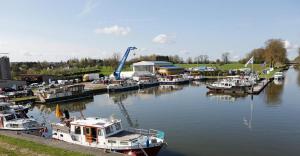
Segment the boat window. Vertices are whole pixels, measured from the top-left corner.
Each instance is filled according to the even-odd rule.
[[[16,118],[15,117],[12,113],[11,115],[5,116],[6,121],[12,120]]]
[[[103,136],[102,128],[101,130],[100,128],[98,133],[100,133],[97,135],[102,136]]]
[[[86,134],[90,134],[90,128],[86,128],[85,130]]]
[[[60,134],[60,137],[63,137],[63,134]]]
[[[75,126],[75,134],[81,134],[81,127],[79,126]]]
[[[110,134],[112,131],[111,127],[109,126],[105,128],[105,130],[106,134]]]
[[[116,130],[120,130],[121,128],[121,124],[120,123],[116,123],[115,126]]]
[[[120,145],[127,145],[130,144],[126,141],[122,141],[121,140]]]
[[[112,140],[108,140],[108,143],[116,143],[116,141]]]
[[[55,133],[52,135],[57,135],[57,133]]]

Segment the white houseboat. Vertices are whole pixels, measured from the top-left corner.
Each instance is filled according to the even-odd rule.
[[[276,81],[280,80],[283,80],[284,78],[284,73],[282,72],[276,72],[274,75],[274,80],[278,80]]]
[[[159,77],[158,80],[161,85],[171,85],[182,84],[189,83],[190,80],[187,78],[185,78],[181,75],[171,75],[167,76]]]
[[[0,103],[0,129],[5,130],[24,131],[38,130],[44,128],[34,119],[26,117],[28,116],[24,113],[26,112],[17,112],[13,109],[11,108],[9,103]]]
[[[110,119],[104,118],[91,117],[83,119],[69,119],[60,123],[52,124],[52,138],[79,145],[103,149],[122,153],[130,155],[147,155],[152,156],[156,155],[165,144],[164,137],[164,132],[155,130],[146,130],[138,129],[124,130],[121,123],[121,120],[117,119]]]
[[[37,92],[36,94],[39,100],[38,102],[45,103],[49,103],[61,101],[60,102],[72,101],[85,99],[89,99],[93,98],[93,95],[90,94],[84,90],[84,85],[80,84],[77,84],[73,85],[69,85],[58,88],[46,88]]]
[[[140,88],[145,88],[149,87],[158,86],[159,84],[158,80],[156,79],[158,78],[152,77],[139,77],[138,84]]]

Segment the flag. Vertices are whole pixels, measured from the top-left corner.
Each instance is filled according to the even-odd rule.
[[[58,103],[56,106],[56,109],[55,114],[57,118],[59,118],[63,117],[63,114],[61,110],[60,111],[60,107]]]
[[[245,65],[246,68],[248,65],[249,64],[253,64],[254,62],[254,57],[252,56]]]

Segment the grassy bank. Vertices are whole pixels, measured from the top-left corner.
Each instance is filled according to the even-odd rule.
[[[64,149],[52,147],[35,143],[35,142],[19,139],[2,135],[0,135],[0,155],[3,154],[10,156],[30,155],[41,155],[60,156],[87,156],[86,154],[70,151]]]
[[[189,68],[202,66],[213,67],[222,71],[226,71],[236,69],[245,68],[245,64],[237,63],[233,63],[229,64],[225,64],[223,65],[217,64],[178,64],[176,65],[185,68]],[[253,64],[253,70],[257,72],[261,78],[269,78],[273,77],[274,73],[279,71],[284,67],[279,67],[275,69],[271,72],[268,74],[263,74],[262,71],[268,67],[263,66],[260,64]],[[248,65],[248,68],[252,68],[252,66],[250,65]],[[217,77],[216,75],[215,77]]]

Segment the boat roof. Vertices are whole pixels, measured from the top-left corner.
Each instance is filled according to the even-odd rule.
[[[10,103],[4,102],[0,102],[0,106],[5,106],[10,105]]]
[[[107,118],[91,117],[87,117],[89,118],[75,120],[70,123],[73,125],[77,125],[88,126],[102,128],[112,125],[118,122],[122,122],[121,121],[120,119],[113,119],[111,120]]]

